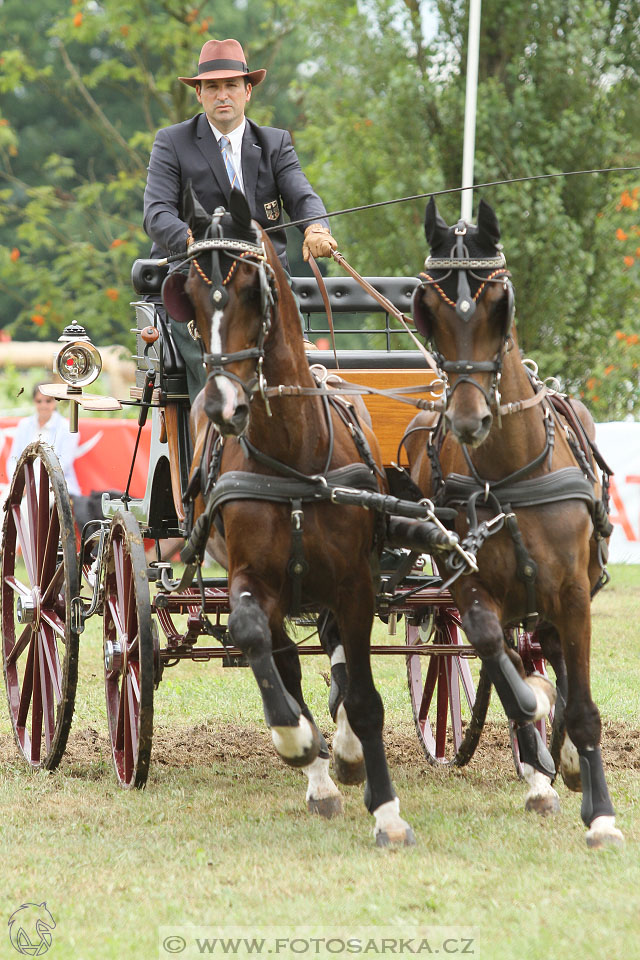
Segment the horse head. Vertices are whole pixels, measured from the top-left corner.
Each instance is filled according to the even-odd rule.
[[[460,443],[476,447],[486,439],[493,421],[491,409],[497,398],[504,350],[511,331],[514,312],[514,295],[501,246],[498,220],[492,208],[482,199],[479,205],[477,226],[461,220],[451,227],[444,222],[432,197],[426,208],[425,231],[431,254],[425,262],[422,285],[414,293],[413,312],[416,329],[433,344],[439,356],[439,364],[449,382],[445,414],[446,426]]]
[[[220,207],[210,216],[199,203],[189,182],[183,198],[183,211],[194,237],[194,242],[187,251],[188,273],[177,271],[168,276],[163,286],[163,301],[174,321],[189,323],[193,335],[202,341],[204,361],[208,374],[204,392],[204,410],[223,435],[241,436],[247,428],[251,402],[255,393],[263,390],[264,382],[262,368],[275,302],[274,269],[270,262],[275,256],[270,244],[253,221],[244,195],[238,190],[231,190],[228,212]]]

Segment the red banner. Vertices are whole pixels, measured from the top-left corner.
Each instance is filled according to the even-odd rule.
[[[80,418],[78,455],[73,463],[82,493],[87,495],[95,491],[122,490],[126,488],[138,431],[137,420],[87,418]],[[130,493],[137,498],[144,496],[147,480],[151,430],[150,419],[142,431],[133,471]],[[0,491],[4,492],[10,479],[7,475],[7,461],[11,448],[17,418],[0,418]]]

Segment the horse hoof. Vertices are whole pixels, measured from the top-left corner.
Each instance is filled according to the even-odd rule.
[[[375,838],[377,847],[404,846],[414,846],[416,843],[414,832],[408,824],[403,827],[396,829],[382,830],[377,833]]]
[[[318,815],[326,819],[332,819],[341,815],[343,811],[342,800],[339,795],[333,795],[325,798],[316,799],[311,797],[307,802],[307,807],[310,813]]]
[[[333,753],[333,763],[336,779],[341,783],[347,785],[355,785],[363,783],[366,778],[366,772],[364,759],[353,761],[346,761],[337,754]]]
[[[525,811],[530,812],[534,812],[543,817],[556,814],[560,812],[560,804],[559,797],[557,795],[538,795],[527,797],[525,804]]]
[[[560,772],[564,783],[567,788],[573,792],[582,793],[582,785],[580,771],[564,771],[561,766]]]
[[[615,817],[609,816],[602,816],[596,818],[592,823],[586,835],[587,846],[592,849],[601,849],[607,847],[621,847],[624,843],[624,837],[621,831],[615,827]]]

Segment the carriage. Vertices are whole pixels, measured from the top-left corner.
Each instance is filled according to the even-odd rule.
[[[230,594],[226,576],[205,576],[194,557],[203,546],[194,542],[188,492],[193,480],[194,445],[185,367],[168,327],[154,304],[167,274],[166,264],[143,260],[135,262],[131,276],[136,294],[136,383],[130,395],[139,406],[139,431],[151,413],[151,450],[146,490],[142,498],[103,496],[103,518],[84,526],[78,549],[71,506],[62,473],[51,449],[36,443],[20,457],[6,502],[2,539],[2,632],[3,666],[11,719],[18,749],[31,767],[55,768],[64,753],[74,708],[80,636],[88,619],[97,614],[103,618],[104,670],[108,727],[116,776],[121,787],[142,787],[146,784],[151,756],[154,694],[166,669],[185,661],[221,660],[229,666],[247,665],[246,651],[236,646],[229,630]],[[308,353],[308,360],[327,391],[335,373],[364,397],[379,445],[391,494],[368,491],[358,501],[350,487],[338,483],[331,492],[332,503],[365,506],[419,523],[428,520],[441,530],[448,553],[438,554],[437,567],[418,547],[387,546],[382,554],[375,610],[394,634],[399,621],[404,627],[404,641],[372,646],[372,655],[398,655],[406,660],[409,694],[419,740],[427,760],[435,764],[466,764],[477,746],[488,706],[491,682],[483,667],[476,690],[469,663],[477,652],[463,637],[460,617],[445,582],[477,568],[473,551],[446,528],[447,510],[438,511],[429,500],[405,497],[407,475],[400,467],[399,441],[415,408],[436,403],[441,388],[418,352],[401,348],[387,312],[375,304],[354,279],[328,278],[325,283],[333,313],[344,316],[346,333],[362,333],[361,315],[377,316],[371,324],[372,347]],[[99,363],[83,329],[67,329],[57,368],[68,386],[50,385],[50,395],[70,400],[74,419],[79,407],[107,410],[110,401],[83,393]],[[318,335],[327,306],[313,278],[293,280],[309,337]],[[419,280],[413,277],[369,278],[369,283],[396,308],[408,312]],[[527,673],[544,673],[544,657],[535,635],[518,628],[510,633],[509,643],[519,652]],[[163,541],[190,536],[182,555],[187,568],[179,581],[160,551]],[[292,616],[322,632],[322,609],[296,609]],[[297,646],[297,655],[332,654],[326,643],[307,642]],[[157,543],[157,560],[148,562],[144,541]],[[269,405],[261,368],[255,391]],[[512,742],[518,771],[518,737],[512,724]],[[291,543],[296,543],[296,511],[292,509]],[[215,244],[204,240],[199,249],[215,252]],[[389,842],[385,827],[376,834],[379,842]],[[303,560],[292,548],[291,563]],[[252,243],[244,239],[244,250],[253,253]],[[536,722],[546,740],[544,719]],[[327,813],[319,802],[309,808]]]

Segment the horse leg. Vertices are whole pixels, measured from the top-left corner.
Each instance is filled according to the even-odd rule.
[[[572,790],[579,792],[581,788],[578,754],[568,737],[567,740],[571,759],[567,760],[567,749],[564,750],[565,762],[561,762],[561,748],[566,734],[565,721],[565,713],[568,691],[568,683],[567,672],[558,631],[554,626],[546,625],[538,629],[537,635],[545,658],[555,672],[557,697],[554,712],[553,728],[551,738],[550,750],[556,770],[560,772],[567,787]]]
[[[366,773],[364,799],[367,809],[375,818],[374,837],[378,846],[415,844],[412,828],[399,816],[399,801],[392,784],[386,759],[382,735],[384,712],[382,700],[374,685],[370,660],[370,636],[373,620],[373,587],[366,579],[365,575],[341,586],[338,598],[339,604],[337,615],[340,636],[344,638],[348,681],[347,691],[342,706],[350,728],[361,744]]]
[[[321,747],[321,742],[315,727],[302,712],[299,704],[285,687],[273,659],[271,631],[269,627],[269,614],[273,614],[276,605],[273,600],[263,600],[259,603],[260,587],[254,587],[248,574],[244,573],[233,577],[230,587],[230,598],[231,612],[228,623],[229,632],[233,642],[245,655],[256,679],[263,703],[265,719],[271,731],[272,739],[277,752],[287,764],[297,767],[306,767],[315,760]]]
[[[622,833],[615,825],[615,815],[606,783],[600,750],[601,722],[599,712],[591,696],[589,677],[590,636],[591,630],[589,584],[575,584],[565,593],[563,605],[564,623],[558,627],[562,638],[567,671],[568,691],[565,713],[566,732],[561,751],[561,765],[570,762],[573,752],[569,749],[568,740],[578,755],[582,792],[581,818],[588,829],[586,836],[587,845],[594,848],[622,844],[624,840]]]
[[[344,705],[344,701],[348,687],[348,682],[345,653],[335,616],[331,611],[325,610],[319,618],[319,633],[322,645],[331,662],[331,684],[329,698],[329,708],[332,719],[338,725],[332,743],[335,774],[340,783],[352,785],[364,782],[366,775],[362,745],[350,727]]]
[[[342,814],[342,799],[339,791],[329,774],[329,750],[326,742],[316,725],[310,710],[304,700],[302,691],[300,659],[295,645],[282,626],[272,629],[274,653],[278,671],[286,689],[299,705],[302,714],[314,728],[320,743],[318,756],[309,764],[302,768],[308,780],[306,800],[309,811],[329,819]]]
[[[525,810],[544,816],[560,812],[560,799],[553,785],[556,775],[556,766],[551,753],[543,741],[539,731],[533,722],[520,724],[515,729],[524,779],[530,789],[525,798]],[[525,674],[521,658],[514,649],[508,648],[507,652],[523,679]],[[537,632],[537,638],[542,644],[542,635],[545,628],[540,628]],[[563,667],[564,663],[560,652],[560,661]]]
[[[480,587],[470,586],[470,603],[459,604],[467,608],[462,616],[462,626],[470,642],[478,653],[500,698],[507,717],[519,724],[535,722],[547,716],[555,701],[555,687],[548,679],[536,674],[522,678],[521,660],[506,648],[503,632],[497,612],[491,599]]]
[[[508,719],[516,722],[518,743],[525,781],[528,787],[524,809],[544,815],[557,812],[559,808],[559,798],[552,785],[556,767],[534,724],[543,717],[547,716],[555,700],[555,689],[549,680],[539,675],[525,676],[520,656],[505,645],[503,630],[496,611],[492,606],[490,599],[479,587],[471,587],[471,603],[462,617],[462,625],[470,642],[477,651],[495,687]]]

